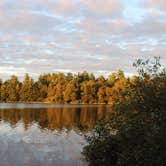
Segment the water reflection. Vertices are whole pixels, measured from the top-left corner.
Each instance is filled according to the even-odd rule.
[[[5,109],[1,108],[0,111],[0,121],[3,121],[8,123],[12,126],[10,127],[14,127],[18,124],[17,123],[21,121],[23,123],[25,131],[28,127],[29,127],[35,123],[37,123],[40,128],[43,129],[54,130],[71,129],[77,129],[82,130],[91,129],[94,125],[97,120],[104,119],[108,119],[109,117],[110,112],[110,108],[103,105],[99,105],[101,106],[87,107],[89,106],[79,107],[59,107],[61,106],[54,108],[50,107],[46,108],[20,108],[22,109],[15,108],[11,108]]]
[[[19,166],[30,165],[37,166],[53,166],[57,165],[68,166],[87,165],[81,159],[81,154],[82,148],[85,144],[84,134],[87,132],[90,132],[96,121],[100,119],[108,119],[110,114],[111,110],[108,106],[100,105],[93,106],[87,105],[82,106],[80,105],[69,106],[65,105],[57,105],[21,104],[0,104],[0,165],[7,166]]]

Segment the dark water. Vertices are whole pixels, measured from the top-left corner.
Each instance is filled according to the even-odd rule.
[[[84,135],[91,131],[96,121],[102,118],[108,119],[111,109],[109,106],[101,105],[64,105],[42,104],[2,104],[1,102],[0,107],[0,166],[32,166],[63,166],[87,165],[81,159],[81,154],[82,148],[85,144]]]

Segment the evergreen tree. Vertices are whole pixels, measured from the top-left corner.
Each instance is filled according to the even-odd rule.
[[[19,101],[19,96],[20,84],[18,80],[17,76],[12,75],[10,80],[8,80],[8,83],[6,88],[6,92],[8,97],[6,101]]]
[[[34,101],[34,93],[35,93],[34,89],[33,85],[34,87],[34,82],[32,78],[27,74],[26,74],[23,81],[20,91],[20,101],[27,101],[25,102],[30,101]]]

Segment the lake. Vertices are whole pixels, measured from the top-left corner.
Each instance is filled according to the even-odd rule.
[[[96,121],[100,119],[108,119],[111,111],[111,107],[104,105],[66,105],[44,104],[17,104],[13,103],[9,104],[5,103],[1,103],[0,106],[0,166],[56,166],[66,166],[87,165],[81,159],[81,154],[82,148],[86,143],[85,138],[85,134],[90,133]]]

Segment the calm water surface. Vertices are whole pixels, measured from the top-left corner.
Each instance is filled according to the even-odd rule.
[[[65,105],[43,104],[8,104],[0,103],[0,166],[56,166],[64,166],[87,165],[81,159],[81,155],[82,147],[86,144],[84,137],[85,134],[91,131],[96,121],[102,118],[108,119],[111,109],[109,106],[101,105]]]

